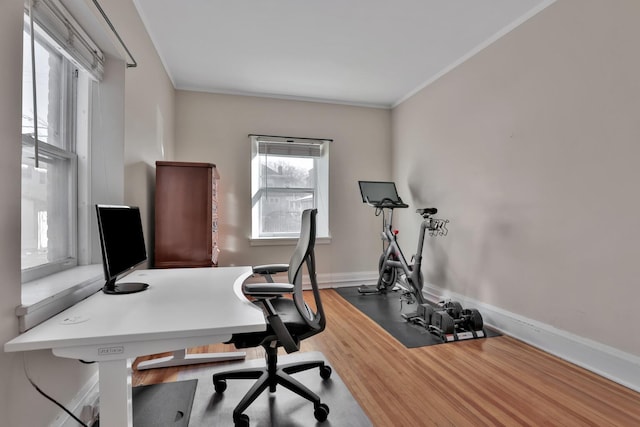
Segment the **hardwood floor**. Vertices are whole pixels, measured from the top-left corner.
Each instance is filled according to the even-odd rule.
[[[320,351],[326,356],[375,426],[464,426],[495,425],[608,426],[640,426],[640,394],[507,336],[410,349],[406,348],[332,290],[322,290],[323,303],[328,322],[324,332],[303,342],[302,351]],[[175,381],[179,370],[189,367],[134,371],[133,385]],[[234,346],[219,344],[190,350],[195,352],[234,351]],[[264,357],[261,349],[247,351],[247,358]]]

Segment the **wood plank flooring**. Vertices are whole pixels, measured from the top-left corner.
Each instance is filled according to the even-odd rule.
[[[302,351],[320,351],[326,356],[375,426],[512,426],[519,425],[542,426],[640,426],[640,394],[507,336],[410,349],[406,348],[331,289],[320,291],[328,323],[324,332],[303,342]],[[188,367],[134,371],[133,385],[175,381],[179,371]],[[218,344],[189,350],[193,352],[235,351],[233,346]],[[264,357],[261,349],[249,349],[247,358]]]

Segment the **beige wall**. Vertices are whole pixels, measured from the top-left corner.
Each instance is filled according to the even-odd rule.
[[[102,6],[110,17],[139,66],[127,69],[125,88],[125,108],[130,113],[125,115],[125,147],[124,158],[125,166],[142,162],[153,166],[156,160],[173,157],[174,132],[173,128],[175,96],[172,82],[169,78],[132,0],[111,0]]]
[[[638,53],[640,3],[634,0],[598,1],[561,0],[393,110],[394,175],[410,204],[436,206],[451,222],[447,238],[430,240],[424,258],[429,262],[424,270],[427,282],[635,355],[640,355],[640,340],[634,326],[640,298],[639,227],[637,222],[640,145],[640,57]],[[418,227],[415,215],[405,214],[400,217],[404,227]]]
[[[390,110],[275,99],[178,91],[176,98],[176,160],[212,162],[217,165],[221,176],[220,215],[222,252],[220,259],[221,265],[240,264],[252,265],[270,262],[287,262],[291,254],[292,246],[251,247],[248,240],[251,230],[250,161],[249,133],[303,137],[329,138],[334,140],[330,150],[330,185],[329,217],[332,240],[331,245],[316,245],[318,274],[337,275],[376,270],[380,248],[377,234],[380,227],[371,209],[362,204],[357,183],[358,179],[389,179],[391,170],[390,155]]]
[[[174,144],[175,91],[134,4],[131,0],[113,0],[102,5],[137,63],[136,67],[127,68],[126,73],[124,97],[125,108],[124,127],[124,203],[140,207],[149,257],[153,256],[155,161],[173,158]],[[127,62],[132,63],[131,59],[127,57]]]
[[[147,245],[151,257],[153,245],[153,198],[155,186],[155,161],[173,158],[174,152],[174,123],[175,91],[154,46],[134,5],[131,0],[113,0],[102,5],[104,9],[110,17],[138,65],[126,70],[125,93],[125,110],[130,113],[125,115],[124,176],[124,203],[140,206]]]
[[[23,2],[19,0],[3,1],[0,16],[0,56],[2,62],[0,68],[0,148],[2,152],[0,159],[0,198],[3,202],[0,212],[0,296],[0,343],[4,344],[18,333],[18,324],[14,309],[20,302],[20,164],[21,148],[20,144],[21,88],[22,26]],[[27,383],[22,377],[21,355],[0,352],[0,413],[9,425],[18,425],[12,421],[17,420],[16,412],[21,409],[20,400],[35,397],[29,391]]]

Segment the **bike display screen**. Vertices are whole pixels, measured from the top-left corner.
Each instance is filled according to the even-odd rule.
[[[397,193],[396,187],[394,182],[366,181],[358,181],[363,202],[375,205],[380,204],[383,200],[387,199],[393,203],[403,203]]]

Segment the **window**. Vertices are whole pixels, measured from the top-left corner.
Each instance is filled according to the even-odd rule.
[[[317,238],[329,237],[328,214],[329,140],[250,135],[252,143],[252,239],[287,238],[297,238],[299,234],[301,214],[304,209],[318,208]]]
[[[28,7],[26,11],[23,36],[22,133],[21,265],[23,282],[31,281],[78,265],[78,163],[77,150],[88,146],[88,138],[76,138],[80,126],[88,127],[87,118],[82,123],[78,119],[78,93],[88,94],[88,89],[78,85],[80,80],[87,87],[91,82],[87,68],[93,72],[92,77],[100,76],[102,68],[100,49],[92,48],[79,29],[73,27],[73,19],[57,0],[43,0],[33,5],[33,32]]]
[[[38,142],[38,165],[35,160],[35,133],[32,71],[29,26],[25,24],[23,62],[22,139],[22,238],[21,263],[24,279],[29,280],[76,265],[75,221],[76,193],[76,159],[74,137],[76,120],[74,118],[77,68],[40,34],[36,34],[35,47]]]

